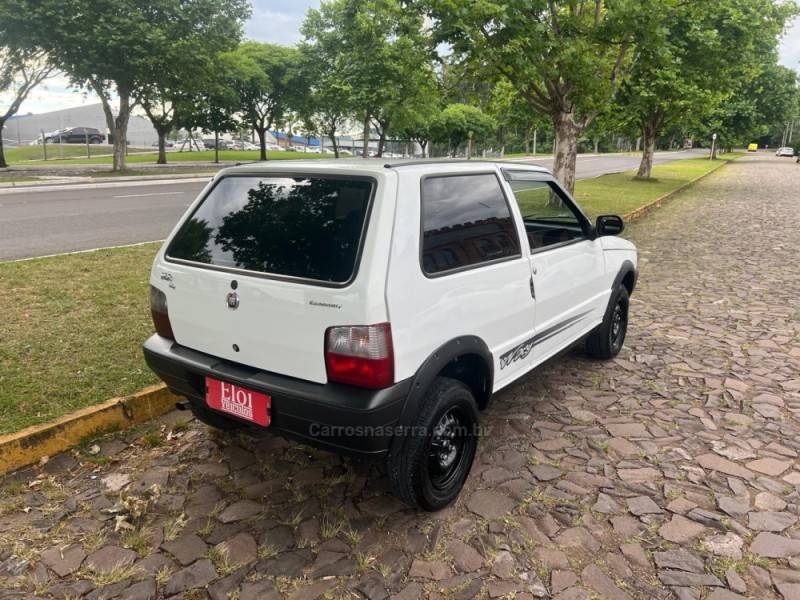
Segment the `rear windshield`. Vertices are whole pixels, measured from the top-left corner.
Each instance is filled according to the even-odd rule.
[[[280,276],[294,277],[333,283],[346,283],[354,274],[372,191],[372,180],[300,176],[265,177],[245,176],[230,176],[222,179],[179,230],[168,248],[167,257],[211,265],[222,268],[233,268]]]

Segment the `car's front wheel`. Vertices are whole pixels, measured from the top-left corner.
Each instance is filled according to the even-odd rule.
[[[629,303],[629,295],[627,289],[621,285],[613,292],[603,321],[586,339],[586,350],[593,358],[608,359],[615,357],[620,351],[623,346],[627,332]]]
[[[442,509],[457,497],[468,475],[476,453],[478,438],[478,411],[474,396],[469,387],[455,379],[439,377],[433,383],[423,399],[414,423],[398,442],[388,458],[388,472],[395,494],[412,507],[433,511]]]

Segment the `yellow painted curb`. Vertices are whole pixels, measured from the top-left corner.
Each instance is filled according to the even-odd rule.
[[[654,209],[660,207],[664,202],[680,192],[693,185],[699,181],[738,159],[733,160],[725,161],[713,169],[683,184],[677,188],[659,197],[654,200],[623,215],[623,219],[626,223],[641,218]]]
[[[67,449],[94,435],[113,430],[124,429],[149,420],[172,410],[179,398],[171,393],[164,384],[149,387],[130,396],[111,399],[103,403],[82,409],[45,424],[33,426],[18,432],[0,437],[0,475],[37,462],[43,457],[54,455]]]

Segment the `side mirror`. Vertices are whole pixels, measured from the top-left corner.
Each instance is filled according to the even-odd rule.
[[[602,215],[597,218],[595,228],[598,236],[608,236],[619,235],[624,229],[624,221],[620,216],[614,215]]]

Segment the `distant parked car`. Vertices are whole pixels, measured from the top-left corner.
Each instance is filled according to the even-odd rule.
[[[59,130],[45,134],[45,141],[49,143],[86,143],[87,137],[90,144],[100,144],[105,142],[105,136],[98,129],[86,127],[75,127]]]
[[[221,150],[231,149],[232,142],[224,139],[219,139],[218,142],[213,138],[204,138],[202,141],[206,149],[215,149],[216,145]]]
[[[275,143],[268,143],[265,148],[269,151],[272,151],[283,152],[287,150],[283,147]]]
[[[251,143],[245,141],[235,140],[228,143],[228,149],[233,150],[251,150],[258,149],[258,147]]]
[[[794,155],[794,149],[791,147],[780,147],[776,152],[776,156],[781,157],[793,157]]]

